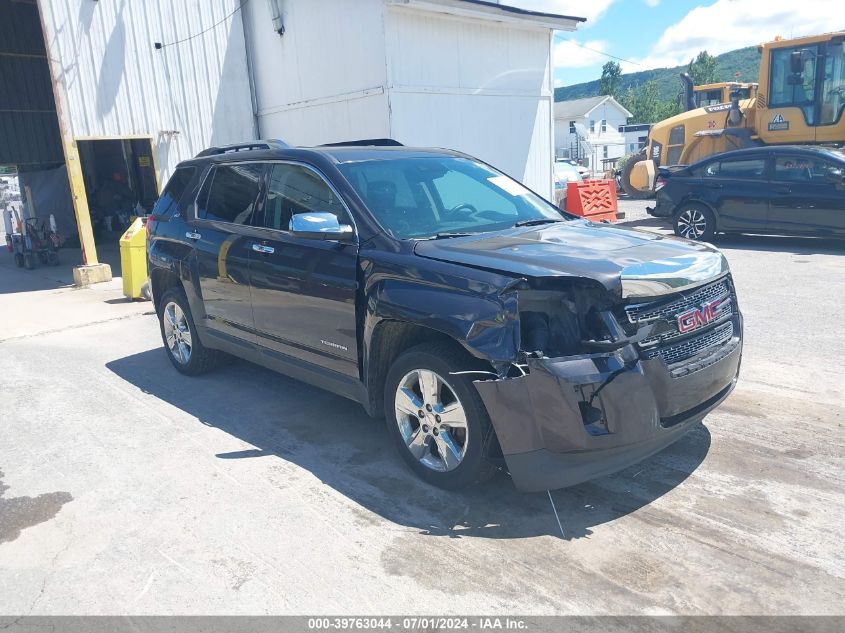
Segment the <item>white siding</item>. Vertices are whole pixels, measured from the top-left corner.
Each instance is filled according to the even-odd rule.
[[[389,114],[385,91],[386,74],[381,0],[298,0],[279,3],[284,9],[285,34],[281,37],[274,31],[269,1],[249,1],[244,8],[248,27],[250,55],[253,63],[260,135],[264,137],[278,137],[297,145],[314,145],[329,142],[388,136]]]
[[[238,0],[125,0],[121,2],[81,0],[39,0],[49,55],[53,60],[53,72],[58,78],[70,134],[75,138],[101,136],[151,136],[157,152],[160,177],[165,180],[176,163],[211,145],[235,142],[255,138],[242,23]],[[189,40],[156,50],[153,42],[171,43],[206,30],[210,30]],[[162,133],[168,130],[178,130],[177,136]]]
[[[405,144],[451,148],[467,152],[489,162],[543,195],[551,196],[552,129],[551,120],[552,96],[550,72],[550,32],[543,28],[531,29],[487,21],[459,18],[394,7],[386,11],[388,86],[391,116],[390,135]]]

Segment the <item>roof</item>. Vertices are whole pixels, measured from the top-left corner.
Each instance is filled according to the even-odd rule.
[[[508,12],[516,14],[546,18],[562,18],[579,22],[585,22],[587,18],[529,10],[523,8],[515,7],[503,4],[497,1],[492,2],[488,0],[460,0],[471,4],[482,5],[499,8],[502,11]]]
[[[736,158],[787,154],[791,155],[820,156],[839,161],[845,162],[845,155],[841,149],[832,147],[822,146],[794,145],[765,145],[767,146],[750,147],[738,149],[705,157],[695,164],[708,162],[714,159],[722,160]]]
[[[385,0],[388,5],[413,8],[475,18],[489,19],[511,23],[520,23],[533,27],[540,27],[557,30],[574,31],[578,23],[586,21],[586,18],[531,10],[512,6],[503,3],[498,0]]]
[[[437,148],[424,148],[397,146],[342,145],[311,147],[284,147],[280,145],[262,149],[248,149],[237,151],[228,151],[224,153],[201,153],[195,157],[184,161],[179,164],[204,164],[209,162],[218,163],[288,159],[311,159],[322,157],[335,164],[372,160],[387,160],[401,158],[416,158],[432,156],[455,157],[465,157],[462,153],[453,150]]]
[[[575,118],[587,115],[593,110],[604,103],[609,102],[628,117],[634,115],[623,106],[610,95],[597,96],[565,101],[556,102],[554,106],[554,117],[558,119]]]

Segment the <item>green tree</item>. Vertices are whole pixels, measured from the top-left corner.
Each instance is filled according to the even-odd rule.
[[[630,86],[621,99],[622,104],[632,113],[630,123],[634,124],[641,123],[654,123],[675,115],[680,112],[680,107],[676,100],[661,98],[657,81],[651,79],[635,89]]]
[[[689,63],[688,71],[695,85],[702,85],[716,82],[716,70],[717,62],[716,58],[710,55],[706,50],[702,50],[695,59]]]
[[[621,67],[616,61],[609,61],[603,65],[599,89],[599,94],[604,95],[609,95],[618,98],[622,82],[621,75]]]

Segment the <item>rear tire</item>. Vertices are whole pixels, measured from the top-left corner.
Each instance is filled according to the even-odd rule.
[[[17,267],[24,267],[24,257],[21,253],[16,253],[14,256],[15,262]]]
[[[673,216],[673,228],[676,235],[692,240],[703,241],[712,241],[715,233],[715,217],[710,209],[703,205],[695,203],[688,203],[680,206]]]
[[[216,350],[206,348],[199,338],[185,293],[181,288],[171,288],[163,294],[160,304],[159,317],[161,334],[167,356],[178,371],[186,375],[195,376],[208,372],[218,364],[220,353]]]
[[[35,259],[31,253],[25,253],[23,256],[23,264],[26,269],[31,270],[35,268]]]
[[[474,366],[472,359],[451,343],[438,342],[419,345],[404,352],[396,359],[387,376],[385,387],[385,416],[389,432],[401,456],[416,475],[428,483],[444,489],[457,489],[480,483],[490,478],[497,470],[490,458],[497,443],[487,410],[469,377],[452,373]]]

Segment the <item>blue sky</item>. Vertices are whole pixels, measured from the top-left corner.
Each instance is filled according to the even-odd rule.
[[[569,85],[599,78],[603,64],[611,58],[601,53],[617,56],[630,61],[622,63],[624,73],[685,63],[702,49],[714,54],[771,40],[777,36],[794,37],[845,29],[845,2],[837,0],[502,0],[502,4],[509,4],[525,8],[588,18],[574,33],[560,32],[556,34],[555,59],[556,85]]]

